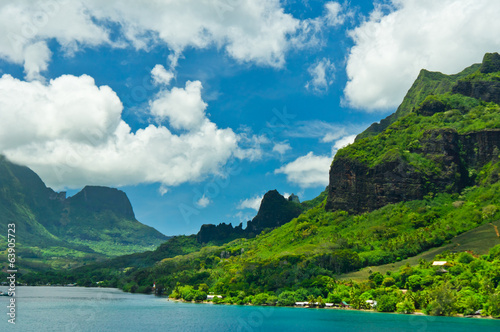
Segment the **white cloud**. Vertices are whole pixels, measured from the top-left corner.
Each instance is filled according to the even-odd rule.
[[[158,191],[159,192],[161,196],[163,196],[167,193],[168,193],[169,190],[167,186],[166,188],[166,186],[162,184],[159,188]]]
[[[16,1],[1,1],[0,6],[0,48],[0,57],[16,64],[24,65],[28,80],[38,78],[37,69],[42,71],[47,68],[50,57],[45,42],[50,39],[55,39],[69,55],[80,46],[94,46],[109,42],[109,37],[106,28],[98,26],[94,22],[83,4],[79,1],[70,1],[60,0],[35,2],[27,0],[18,0]]]
[[[121,118],[122,105],[115,92],[106,86],[97,87],[91,77],[84,75],[79,77],[64,75],[45,84],[38,81],[28,82],[19,80],[4,74],[0,80],[0,153],[4,153],[10,160],[30,167],[41,176],[48,185],[58,189],[66,187],[77,188],[87,184],[97,184],[117,186],[159,182],[163,185],[160,193],[164,194],[168,187],[191,181],[197,181],[210,174],[219,174],[222,166],[239,151],[245,150],[238,145],[239,137],[230,129],[220,129],[206,117],[203,111],[207,105],[200,98],[201,83],[197,82],[188,82],[185,89],[177,88],[160,91],[153,102],[155,115],[167,114],[168,124],[155,126],[151,125],[133,132]],[[183,118],[176,107],[184,107],[184,111],[189,113],[192,119]],[[167,126],[186,129],[179,134],[173,134]],[[180,103],[174,106],[170,103]]]
[[[203,208],[207,207],[211,202],[209,198],[207,198],[204,194],[197,202],[196,204],[200,207]]]
[[[47,70],[49,61],[52,54],[50,50],[45,42],[38,42],[25,47],[25,53],[24,68],[27,80],[45,80],[39,73]]]
[[[341,4],[337,2],[332,1],[327,3],[326,2],[325,7],[327,12],[325,16],[326,23],[330,26],[335,26],[342,25],[344,22],[346,17],[345,14],[342,14],[343,9]]]
[[[302,188],[318,187],[320,186],[325,187],[329,182],[329,170],[334,156],[338,150],[354,142],[356,135],[340,136],[336,135],[331,137],[323,142],[331,142],[335,141],[332,147],[331,155],[322,155],[318,156],[311,152],[304,156],[302,156],[274,171],[275,174],[285,174],[288,182],[297,185]]]
[[[202,100],[201,93],[202,86],[200,81],[187,81],[184,89],[175,87],[170,90],[165,90],[160,92],[155,100],[150,103],[151,113],[161,120],[167,119],[174,129],[183,129],[192,130],[200,127],[203,123],[205,119],[205,111],[207,104]]]
[[[175,76],[173,72],[169,71],[166,70],[163,65],[157,64],[153,69],[151,73],[152,73],[152,77],[154,81],[156,84],[169,85],[171,81]]]
[[[252,210],[258,211],[260,207],[262,199],[263,199],[263,195],[255,195],[254,197],[243,200],[238,204],[237,209],[242,209],[240,210],[247,209],[254,209]]]
[[[338,150],[353,143],[354,142],[357,135],[348,135],[350,136],[346,136],[336,141],[333,147],[334,150]]]
[[[275,143],[272,150],[274,152],[276,152],[281,155],[285,154],[287,151],[291,150],[291,147],[289,143],[285,141],[286,142]]]
[[[247,228],[246,227],[246,222],[252,219],[252,218],[256,215],[251,212],[247,212],[239,211],[233,217],[237,219],[239,221],[237,222],[243,223],[243,227]]]
[[[34,2],[27,0],[0,1],[0,51],[0,58],[19,64],[27,63],[27,77],[36,77],[35,69],[29,48],[38,43],[55,39],[69,55],[84,47],[102,45],[114,47],[124,47],[131,45],[137,49],[148,49],[159,44],[166,45],[172,52],[168,58],[174,68],[182,51],[189,47],[198,48],[217,47],[224,50],[231,57],[240,62],[250,62],[265,66],[280,67],[285,63],[285,55],[293,43],[291,41],[299,32],[300,21],[284,11],[279,0],[243,0],[239,1],[227,0],[202,1],[196,0],[160,0],[156,1],[136,0],[109,0],[104,2],[99,0],[57,0]],[[37,65],[42,72],[49,62],[46,51],[38,60]],[[110,23],[120,26],[119,34],[111,40],[111,35],[108,27]],[[37,47],[41,52],[41,43]]]
[[[288,182],[294,183],[302,188],[316,187],[321,186],[326,186],[329,181],[329,168],[333,158],[329,156],[317,156],[312,152],[310,152],[306,155],[298,158],[294,161],[287,164],[276,170],[275,169],[275,174],[285,174]]]
[[[308,89],[310,88],[319,93],[323,93],[328,91],[328,87],[333,83],[334,77],[335,67],[333,63],[329,59],[323,58],[314,64],[309,67],[308,71],[312,78],[311,80],[306,83],[305,87]]]
[[[428,0],[392,0],[393,10],[388,14],[384,14],[387,8],[378,6],[368,20],[351,32],[355,45],[351,48],[346,67],[349,80],[344,91],[347,102],[353,107],[368,111],[389,109],[397,107],[422,68],[434,71],[439,71],[449,74],[458,72],[473,63],[480,62],[485,52],[499,51],[500,47],[500,19],[500,2],[496,0],[444,0],[440,1]]]
[[[330,123],[318,120],[312,120],[310,121],[301,121],[294,124],[293,128],[285,130],[283,134],[289,137],[310,138],[317,138],[323,143],[329,143],[337,140],[343,137],[359,133],[365,129],[369,124],[358,124],[354,125],[350,124],[342,124]]]

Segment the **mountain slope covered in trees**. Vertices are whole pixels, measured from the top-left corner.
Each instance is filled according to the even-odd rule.
[[[37,270],[49,267],[62,268],[119,255],[154,249],[169,238],[149,226],[142,224],[136,220],[132,207],[125,193],[116,189],[104,187],[88,186],[74,196],[66,199],[66,193],[57,193],[46,187],[38,175],[27,167],[11,163],[4,157],[0,155],[0,226],[7,230],[7,224],[14,223],[16,226],[18,258],[24,262],[21,270]],[[0,238],[5,239],[5,234],[0,234]]]

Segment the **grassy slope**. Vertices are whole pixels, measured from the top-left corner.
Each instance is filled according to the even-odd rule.
[[[379,272],[384,275],[389,271],[395,271],[408,264],[411,266],[417,265],[421,259],[428,261],[432,261],[434,257],[447,251],[454,252],[470,251],[480,255],[486,255],[492,247],[500,244],[500,238],[497,236],[493,224],[500,228],[500,220],[491,223],[487,223],[457,236],[453,238],[447,243],[441,247],[433,248],[415,256],[403,260],[398,262],[363,268],[358,271],[343,274],[338,276],[339,279],[346,280],[362,281],[368,279],[371,273]]]

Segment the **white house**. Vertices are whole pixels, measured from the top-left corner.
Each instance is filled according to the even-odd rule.
[[[443,265],[447,264],[447,261],[434,261],[432,264],[432,266],[445,266]]]
[[[223,297],[220,295],[207,295],[207,300],[213,300],[215,296],[216,297],[221,299]]]

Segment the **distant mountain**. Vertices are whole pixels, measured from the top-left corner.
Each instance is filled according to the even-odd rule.
[[[88,186],[73,197],[67,198],[65,192],[57,193],[46,186],[36,173],[26,167],[9,162],[4,156],[0,156],[0,227],[7,229],[7,223],[15,223],[18,245],[22,256],[32,263],[33,268],[42,267],[45,263],[54,266],[52,257],[59,257],[58,262],[71,261],[74,266],[79,261],[90,260],[153,249],[169,238],[152,228],[142,224],[136,220],[132,207],[125,193],[119,190],[105,187]]]
[[[265,230],[270,230],[278,227],[290,221],[298,216],[304,209],[301,205],[297,196],[292,194],[288,200],[276,190],[271,190],[266,193],[263,198],[257,214],[252,220],[247,222],[247,226],[244,230],[242,224],[234,227],[230,224],[221,223],[220,225],[206,224],[202,225],[200,230],[197,235],[197,241],[200,243],[207,243],[211,242],[220,244],[225,243],[238,238],[247,238],[254,237]]]

